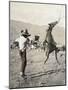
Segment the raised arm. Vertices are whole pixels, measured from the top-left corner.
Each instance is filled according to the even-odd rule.
[[[14,41],[13,42],[10,47],[12,49],[16,48],[14,47],[19,47],[19,38],[18,38]]]

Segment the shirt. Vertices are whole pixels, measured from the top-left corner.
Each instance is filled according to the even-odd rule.
[[[24,47],[24,43],[25,43],[27,39],[22,36],[20,36],[20,37],[15,40],[15,41],[19,43],[19,49],[23,51],[25,46]]]

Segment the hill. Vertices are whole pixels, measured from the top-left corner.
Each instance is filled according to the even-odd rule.
[[[46,35],[46,31],[48,27],[49,26],[43,25],[44,26],[35,25],[28,23],[22,22],[20,21],[10,20],[10,41],[15,40],[18,36],[19,38],[20,32],[22,29],[25,30],[27,28],[30,34],[31,34],[31,38],[35,37],[33,36],[35,35],[39,35],[40,37],[40,41],[43,41],[44,40]],[[65,31],[63,27],[58,27],[60,26],[56,25],[52,33],[55,41],[60,44],[65,44]]]

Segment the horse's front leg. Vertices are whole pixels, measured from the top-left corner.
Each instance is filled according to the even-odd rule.
[[[55,57],[58,64],[60,65],[60,64],[57,57],[57,50],[55,50]]]
[[[49,51],[50,50],[46,51],[46,60],[44,61],[44,65],[45,64],[49,57]]]

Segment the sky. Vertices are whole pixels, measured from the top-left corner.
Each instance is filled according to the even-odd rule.
[[[22,21],[28,23],[40,25],[48,25],[48,23],[58,20],[60,17],[60,21],[58,25],[63,26],[61,27],[65,27],[65,6],[63,5],[56,5],[52,4],[54,5],[50,4],[39,4],[33,3],[35,4],[31,3],[25,3],[11,2],[10,5],[10,19],[13,20]]]

